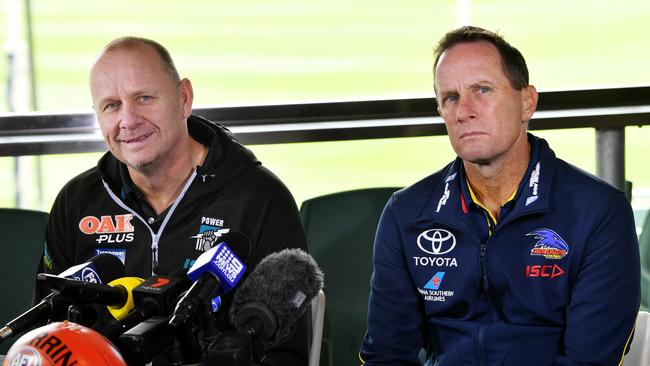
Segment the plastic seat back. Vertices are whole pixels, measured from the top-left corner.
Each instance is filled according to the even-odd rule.
[[[321,366],[334,366],[358,364],[358,354],[360,345],[366,330],[369,283],[372,270],[372,250],[377,224],[382,211],[391,194],[401,188],[372,188],[336,193],[310,199],[302,203],[300,211],[301,217],[306,234],[309,251],[325,274],[325,291],[327,298],[321,355]]]
[[[0,271],[0,292],[6,296],[0,301],[0,326],[3,326],[32,306],[32,300],[36,270],[43,251],[45,239],[45,224],[49,214],[41,211],[7,208],[0,208],[0,257],[3,261]],[[4,342],[0,347],[0,354],[5,354],[17,336]]]

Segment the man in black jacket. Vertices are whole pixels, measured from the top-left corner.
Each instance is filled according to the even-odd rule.
[[[189,79],[181,79],[167,50],[159,44],[148,39],[125,37],[113,41],[106,46],[91,69],[90,86],[94,110],[109,151],[100,160],[97,166],[79,175],[66,184],[54,203],[46,230],[46,244],[42,266],[43,271],[56,274],[99,253],[110,253],[120,258],[125,265],[127,275],[145,278],[155,274],[167,274],[179,268],[189,268],[197,257],[216,243],[222,234],[232,231],[244,233],[251,240],[251,253],[246,261],[250,272],[266,255],[288,247],[306,249],[306,241],[295,202],[288,189],[222,126],[192,114],[193,89]],[[270,365],[298,365],[307,363],[307,324],[304,316],[292,338],[266,353],[263,362]],[[216,314],[220,328],[231,326],[226,318],[231,295],[224,298],[224,307]]]

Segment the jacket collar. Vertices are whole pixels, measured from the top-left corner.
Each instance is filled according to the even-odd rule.
[[[531,157],[525,174],[519,185],[514,199],[515,205],[511,212],[502,220],[501,225],[518,217],[534,213],[550,210],[550,194],[556,162],[555,154],[550,148],[545,140],[536,137],[529,133],[528,140],[531,145]],[[458,223],[467,216],[471,198],[467,192],[463,193],[462,184],[465,174],[461,158],[457,158],[441,171],[441,178],[433,188],[433,192],[416,222],[444,221],[450,224]]]

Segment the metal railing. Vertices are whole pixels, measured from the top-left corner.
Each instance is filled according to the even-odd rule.
[[[225,125],[245,144],[263,144],[421,136],[447,134],[444,124],[437,112],[435,98],[412,98],[363,101],[349,101],[291,104],[203,108],[195,108],[194,113]],[[650,125],[650,86],[617,88],[572,90],[541,92],[537,110],[530,123],[530,130],[544,129],[595,128],[597,132],[597,163],[598,175],[622,189],[624,182],[624,126]],[[24,114],[0,114],[0,156],[36,155],[104,151],[105,147],[94,113],[28,113]]]

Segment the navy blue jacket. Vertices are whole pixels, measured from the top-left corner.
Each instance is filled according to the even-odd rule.
[[[531,146],[531,161],[513,200],[502,209],[499,221],[489,232],[478,224],[479,211],[468,191],[461,160],[457,159],[442,170],[394,194],[388,202],[381,217],[375,242],[367,332],[359,355],[366,365],[417,365],[420,348],[426,349],[427,363],[442,366],[475,365],[619,365],[631,338],[640,300],[640,271],[639,252],[632,210],[624,194],[606,183],[557,158],[544,140],[528,135]]]

